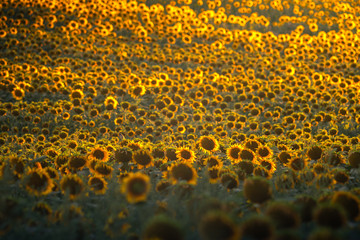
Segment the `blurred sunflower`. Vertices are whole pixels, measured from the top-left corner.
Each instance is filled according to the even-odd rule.
[[[149,176],[140,172],[134,173],[130,172],[128,176],[123,179],[123,184],[122,182],[121,190],[126,196],[128,202],[131,203],[136,203],[141,202],[146,200],[148,194],[149,194],[151,186]]]
[[[89,179],[88,184],[91,190],[95,192],[95,194],[104,194],[106,192],[107,188],[107,183],[105,179],[104,181],[104,178],[98,176],[94,176]]]
[[[69,194],[70,199],[74,199],[78,197],[82,192],[84,189],[83,181],[82,180],[78,175],[74,174],[70,174],[63,177],[60,183],[60,187],[63,194]]]
[[[35,169],[31,169],[26,173],[25,180],[25,184],[26,190],[30,193],[35,195],[36,196],[46,195],[50,193],[52,191],[53,183],[52,179],[50,177],[47,172],[43,169],[33,168]]]
[[[180,181],[186,181],[187,183],[195,185],[197,181],[197,173],[195,169],[190,163],[186,162],[176,162],[178,163],[173,163],[169,168],[169,176],[173,184],[175,184]]]

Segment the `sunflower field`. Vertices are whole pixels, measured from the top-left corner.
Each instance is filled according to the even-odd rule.
[[[25,239],[94,240],[98,239],[151,240],[326,240],[360,240],[360,2],[351,0],[48,0],[0,0],[0,239]]]

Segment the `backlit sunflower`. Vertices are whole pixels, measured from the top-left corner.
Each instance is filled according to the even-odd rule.
[[[127,177],[124,178],[121,188],[122,194],[123,192],[126,196],[127,200],[129,203],[136,203],[141,202],[146,200],[147,196],[150,191],[151,186],[150,181],[150,179],[148,175],[138,172],[136,173],[129,173]]]
[[[137,165],[139,169],[145,168],[153,165],[153,157],[149,151],[143,149],[137,150],[139,151],[134,152],[132,158],[133,160]]]
[[[104,162],[108,161],[109,157],[109,153],[108,152],[105,148],[99,147],[94,147],[90,153],[90,155],[89,153],[90,158],[96,159]]]
[[[214,137],[210,136],[202,136],[201,138],[200,136],[199,143],[198,141],[201,150],[208,153],[212,153],[218,150],[219,149],[219,145],[217,140]]]
[[[52,179],[50,177],[47,172],[43,169],[37,169],[39,168],[35,169],[30,169],[25,178],[25,182],[26,190],[36,196],[46,195],[50,193],[52,191],[53,183]]]
[[[178,163],[173,163],[169,168],[169,176],[173,184],[175,184],[179,182],[180,181],[185,181],[190,184],[194,184],[195,186],[197,179],[197,173],[195,169],[190,163],[186,162],[176,162]]]
[[[185,147],[183,147],[179,148],[176,152],[177,158],[180,160],[182,160],[186,162],[190,162],[190,163],[194,162],[195,158],[195,153],[191,150],[190,149]]]
[[[235,163],[239,161],[240,159],[240,153],[242,149],[242,148],[239,144],[235,144],[235,145],[230,146],[227,150],[226,152],[227,156],[231,161],[231,162]]]
[[[24,90],[18,87],[16,87],[12,92],[13,98],[16,100],[20,100],[24,98],[25,94]]]
[[[272,150],[267,146],[262,146],[258,147],[256,152],[258,155],[259,156],[262,158],[271,158],[273,154]]]

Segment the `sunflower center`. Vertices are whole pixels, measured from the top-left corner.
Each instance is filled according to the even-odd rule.
[[[140,195],[144,194],[146,191],[146,185],[144,181],[145,180],[139,179],[133,179],[130,183],[128,189],[130,193],[137,196]]]
[[[181,156],[182,158],[187,160],[191,158],[191,153],[189,151],[185,150],[184,150],[182,151],[181,152]]]
[[[213,140],[209,138],[204,138],[201,142],[201,146],[205,149],[210,151],[214,149],[215,148],[215,144]]]

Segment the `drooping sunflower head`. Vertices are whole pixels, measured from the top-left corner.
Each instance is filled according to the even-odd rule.
[[[112,167],[108,165],[104,162],[97,162],[94,168],[94,170],[95,174],[105,177],[110,177],[113,171],[113,167]]]
[[[186,162],[190,162],[190,163],[194,162],[195,158],[195,153],[191,150],[190,149],[185,147],[183,147],[179,148],[176,152],[177,158]]]
[[[212,136],[201,136],[199,140],[199,145],[200,149],[208,153],[212,153],[218,150],[219,148],[219,144],[217,140]]]
[[[144,149],[140,149],[133,153],[133,157],[132,155],[133,160],[137,165],[139,169],[145,168],[150,166],[153,165],[153,157],[150,152]]]
[[[94,147],[90,153],[90,155],[89,155],[91,158],[99,160],[105,162],[109,160],[109,155],[108,151],[104,148],[100,147]]]
[[[138,172],[136,173],[129,173],[127,177],[124,178],[122,183],[121,190],[126,196],[128,202],[131,203],[136,203],[140,202],[145,201],[151,188],[150,179],[148,175]]]
[[[172,164],[169,169],[169,176],[171,180],[174,184],[180,181],[185,181],[190,184],[196,184],[197,178],[197,173],[195,169],[190,163],[186,162],[178,162]]]

